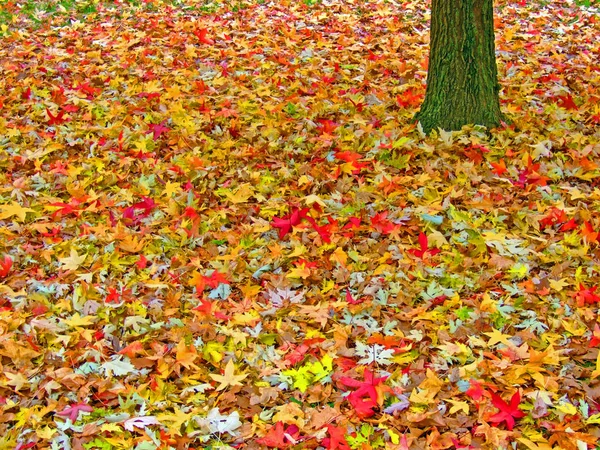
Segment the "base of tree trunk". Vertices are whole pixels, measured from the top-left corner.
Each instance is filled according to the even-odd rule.
[[[432,129],[459,130],[466,125],[483,125],[489,129],[499,126],[505,118],[500,110],[499,97],[499,88],[495,55],[493,8],[493,0],[432,0],[431,32],[430,53],[426,94],[420,111],[415,117],[421,124],[424,131],[428,134]]]
[[[469,116],[457,114],[457,109],[452,108],[448,108],[447,103],[443,100],[436,101],[431,99],[429,102],[423,104],[420,111],[416,114],[414,120],[420,123],[425,133],[428,134],[434,129],[441,129],[447,131],[455,131],[460,130],[466,125],[478,125],[485,126],[488,130],[499,126],[503,123],[510,123],[510,121],[505,115],[501,113],[499,107],[486,109],[485,106],[482,111],[476,111]],[[458,111],[466,109],[458,106]]]

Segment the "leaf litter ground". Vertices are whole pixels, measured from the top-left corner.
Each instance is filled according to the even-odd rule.
[[[600,76],[597,11],[567,2],[499,2],[496,13],[497,43],[503,109],[514,122],[489,135],[477,129],[423,136],[411,120],[423,98],[427,63],[429,11],[422,2],[347,2],[175,3],[3,3],[0,96],[0,358],[1,448],[101,449],[212,448],[440,449],[469,448],[592,449],[600,438],[599,277]]]

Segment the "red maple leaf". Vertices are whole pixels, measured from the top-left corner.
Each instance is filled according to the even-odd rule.
[[[203,298],[200,299],[200,304],[192,309],[195,311],[197,311],[206,316],[209,317],[212,315],[212,309],[213,304],[210,300]]]
[[[299,259],[293,262],[293,263],[296,267],[300,267],[303,266],[307,268],[317,268],[320,264],[316,261],[309,261],[302,258],[299,258]]]
[[[134,226],[138,224],[142,217],[140,217],[135,213],[135,209],[132,207],[128,207],[123,210],[123,223],[127,226]]]
[[[358,113],[362,112],[365,106],[369,106],[365,103],[361,102],[355,103],[352,99],[348,99],[356,109]]]
[[[400,338],[396,336],[386,336],[379,334],[375,334],[370,336],[367,340],[367,344],[379,344],[383,346],[388,349],[394,349],[394,353],[404,353],[408,351],[413,347],[411,343],[406,344],[404,339]]]
[[[581,233],[588,244],[596,242],[598,242],[598,238],[600,233],[593,230],[593,228],[590,222],[586,221],[585,221],[582,227]]]
[[[321,81],[325,84],[332,84],[336,79],[335,77],[331,77],[324,75],[325,76],[321,76]]]
[[[595,286],[591,288],[586,288],[581,282],[579,286],[579,291],[575,292],[573,295],[577,302],[577,306],[582,307],[588,304],[600,303],[600,297],[595,292],[599,286]]]
[[[352,305],[360,304],[363,303],[364,299],[356,298],[358,299],[353,298],[353,297],[349,289],[347,287],[346,292],[346,302],[347,302]]]
[[[360,228],[361,223],[361,219],[357,217],[349,217],[348,219],[348,223],[345,224],[343,228],[344,229]]]
[[[279,238],[282,239],[291,231],[293,226],[300,224],[303,219],[307,218],[309,208],[299,209],[295,207],[291,214],[284,216],[280,218],[275,217],[272,222],[272,226],[279,229]]]
[[[121,301],[121,293],[117,291],[117,289],[113,287],[109,287],[108,289],[109,293],[105,299],[105,303],[112,303],[119,304]]]
[[[79,106],[73,105],[63,105],[62,107],[64,111],[69,112],[69,113],[76,112],[79,110]],[[102,141],[105,138],[101,138]],[[104,145],[105,141],[103,144],[100,145]]]
[[[212,318],[213,317],[220,320],[228,320],[231,318],[219,310],[219,304],[216,302],[212,302],[209,300],[201,297],[199,305],[193,308],[194,311],[198,311],[202,315],[208,318]]]
[[[362,396],[353,392],[348,395],[348,400],[354,409],[358,417],[362,419],[370,417],[375,414],[374,408],[378,406],[376,401],[369,397]]]
[[[396,95],[396,101],[399,107],[403,108],[411,106],[418,106],[421,102],[422,94],[413,92],[413,89],[407,89],[404,93]]]
[[[592,347],[597,347],[600,343],[600,326],[596,322],[593,332],[592,336],[589,342],[589,346]]]
[[[328,423],[326,426],[328,431],[329,437],[324,438],[322,441],[323,446],[328,450],[350,450],[350,448],[345,437],[346,431],[343,427],[337,427]]]
[[[568,95],[558,96],[553,97],[552,100],[553,100],[557,101],[558,105],[568,110],[578,110],[578,107],[573,98],[569,93]]]
[[[379,232],[385,234],[389,234],[396,230],[399,226],[393,223],[387,219],[388,212],[386,211],[379,213],[375,214],[371,219],[371,225]]]
[[[76,198],[71,198],[69,203],[59,202],[49,203],[50,206],[58,207],[58,209],[52,213],[51,217],[54,219],[72,214],[78,218],[81,212],[81,206],[84,201]]]
[[[485,395],[489,394],[483,389],[482,385],[479,381],[475,380],[470,380],[470,386],[465,393],[465,394],[473,399],[473,400],[478,401]]]
[[[100,89],[89,85],[90,81],[86,81],[86,82],[79,84],[76,89],[86,94],[88,99],[92,99],[103,90]]]
[[[336,129],[339,125],[333,121],[329,119],[316,119],[319,124],[317,127],[321,134],[327,134],[332,135],[335,131]]]
[[[470,159],[476,164],[480,164],[483,160],[483,154],[490,152],[485,146],[474,144],[476,145],[471,145],[464,150],[464,155]]]
[[[148,217],[156,205],[153,199],[148,197],[143,197],[141,201],[137,202],[123,210],[123,223],[127,226],[135,226],[139,225],[140,221],[144,218]]]
[[[130,358],[134,358],[137,355],[144,352],[144,348],[142,342],[140,341],[135,341],[122,348],[118,353],[118,354],[123,355],[125,355]]]
[[[327,218],[331,223],[323,226],[318,226],[312,217],[309,216],[305,218],[310,222],[314,229],[320,236],[324,243],[331,243],[331,234],[330,230],[332,226],[337,225],[337,223],[333,223],[331,218]]]
[[[210,276],[204,276],[204,280],[207,286],[208,286],[213,289],[217,287],[221,284],[229,284],[229,282],[226,277],[226,274],[221,273],[216,270],[212,272]]]
[[[566,222],[564,223],[560,226],[559,231],[564,232],[576,229],[578,226],[574,218],[573,218]]]
[[[149,262],[145,256],[146,255],[140,255],[138,261],[135,263],[137,267],[141,270],[145,269],[147,267],[148,263]]]
[[[132,207],[135,209],[140,209],[144,211],[144,213],[143,217],[147,217],[150,213],[156,206],[156,204],[152,198],[148,197],[142,197],[142,200],[138,202],[133,204]]]
[[[216,42],[215,41],[207,36],[208,32],[208,30],[204,28],[194,31],[194,34],[199,40],[201,42],[208,45],[212,45]]]
[[[273,448],[281,449],[297,443],[299,436],[299,428],[295,425],[290,425],[284,428],[284,422],[278,421],[268,432],[265,436],[257,440],[256,442],[262,445]]]
[[[359,174],[361,169],[369,166],[369,162],[357,162],[364,157],[359,153],[346,151],[344,152],[336,152],[335,154],[336,158],[340,159],[348,163],[352,166],[353,169],[351,173],[355,175]]]
[[[149,127],[150,129],[145,133],[148,134],[152,133],[153,135],[153,140],[156,141],[161,135],[163,133],[170,131],[171,129],[165,126],[166,120],[164,120],[159,124],[150,124]]]
[[[335,157],[342,160],[346,162],[350,162],[352,163],[359,160],[363,158],[364,157],[360,153],[348,151],[343,151],[345,152],[337,152],[335,153]]]
[[[54,117],[48,108],[46,108],[46,112],[49,118],[48,123],[50,125],[59,125],[68,121],[68,120],[63,117],[65,113],[65,111],[59,111],[57,115],[55,116]]]
[[[409,249],[408,252],[417,257],[423,259],[426,253],[430,253],[433,256],[440,253],[441,249],[428,249],[428,241],[427,237],[425,233],[421,232],[418,239],[420,247],[420,249]]]
[[[305,355],[311,348],[306,344],[304,343],[292,349],[290,353],[285,356],[284,360],[293,366],[304,359]]]
[[[559,224],[561,224],[567,221],[566,211],[556,208],[552,208],[548,214],[544,218],[539,221],[540,225],[544,228],[550,227]]]
[[[145,98],[149,100],[156,99],[160,98],[160,93],[154,92],[150,93],[146,92],[142,92],[138,94],[138,97]]]
[[[345,372],[352,369],[352,368],[356,367],[357,363],[354,359],[346,357],[339,357],[335,359],[335,363],[338,367],[340,371]]]
[[[192,219],[197,219],[200,217],[196,210],[192,207],[189,206],[184,209],[183,217],[186,217]]]
[[[15,448],[14,446],[14,450],[25,450],[33,448],[37,445],[35,442],[29,442],[27,443],[19,443]],[[5,404],[6,402],[2,403]]]
[[[387,379],[387,376],[377,377],[367,369],[364,370],[364,381],[360,381],[349,377],[341,377],[340,380],[345,386],[349,387],[358,388],[350,393],[347,398],[357,414],[359,418],[365,418],[370,417],[375,414],[374,408],[378,406],[378,395],[376,387]]]
[[[520,187],[524,187],[529,184],[533,185],[546,186],[549,178],[547,176],[539,174],[541,163],[533,163],[531,156],[529,156],[526,167],[521,171],[519,173],[518,180],[511,182],[515,185]]]
[[[13,264],[13,261],[10,256],[6,255],[5,254],[2,260],[0,260],[0,277],[4,278],[5,277],[7,276],[11,269]]]
[[[526,414],[518,408],[521,399],[520,392],[517,391],[511,398],[510,403],[508,403],[495,393],[491,393],[492,402],[494,406],[498,408],[500,411],[489,418],[489,422],[495,425],[498,425],[505,421],[508,430],[512,430],[515,423],[515,419],[519,419],[525,416]]]
[[[32,315],[36,317],[44,314],[49,311],[49,308],[45,305],[38,305],[31,309],[31,311]]]
[[[502,176],[505,172],[507,172],[506,164],[503,158],[497,163],[490,163],[494,169],[492,172],[498,176]]]

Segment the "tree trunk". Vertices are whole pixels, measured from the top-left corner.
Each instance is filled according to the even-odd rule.
[[[426,133],[437,128],[448,130],[460,130],[464,124],[477,124],[492,128],[499,125],[503,119],[499,105],[497,71],[495,51],[493,15],[493,0],[432,0],[430,54],[426,95],[420,111],[416,117]]]

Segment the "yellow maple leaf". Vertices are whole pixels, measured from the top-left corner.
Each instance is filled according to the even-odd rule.
[[[36,430],[36,434],[39,438],[48,440],[52,438],[57,432],[57,430],[50,427],[50,426],[47,425],[45,426]]]
[[[204,359],[216,363],[220,362],[223,358],[223,354],[225,350],[224,346],[218,342],[213,341],[207,343],[204,347],[202,351]]]
[[[499,331],[494,328],[492,332],[484,332],[483,334],[487,335],[491,339],[487,342],[488,347],[498,343],[502,343],[509,347],[515,346],[508,340],[512,335],[506,335]]]
[[[4,383],[9,386],[13,386],[17,392],[27,385],[29,385],[29,381],[21,372],[15,373],[5,372],[4,375],[9,379]]]
[[[337,247],[330,257],[331,262],[336,262],[340,264],[341,266],[345,267],[347,262],[348,256],[341,247]]]
[[[203,286],[204,284],[204,277],[201,273],[197,271],[193,271],[188,281],[188,286],[192,287],[196,286],[200,284]]]
[[[119,243],[118,247],[123,250],[130,253],[137,253],[144,248],[145,244],[144,240],[138,240],[135,236],[131,235],[126,235],[126,237]]]
[[[173,194],[177,194],[182,191],[180,183],[176,182],[167,182],[165,185],[164,191],[164,195],[170,198]]]
[[[20,221],[25,221],[27,212],[31,213],[35,212],[33,209],[21,206],[19,203],[13,201],[10,205],[4,205],[0,206],[0,220],[6,219],[14,216],[18,217]]]
[[[79,328],[88,326],[92,325],[95,321],[95,317],[88,315],[82,317],[79,313],[75,313],[71,318],[63,320],[64,324],[71,328]]]
[[[305,414],[301,407],[297,403],[291,402],[286,403],[286,404],[275,407],[277,411],[272,419],[274,423],[280,421],[289,424],[296,424],[299,428],[303,428],[305,424]]]
[[[293,252],[288,255],[286,256],[290,258],[301,256],[308,251],[306,247],[304,245],[300,244],[301,245],[295,245],[293,248]]]
[[[536,443],[529,439],[522,437],[521,438],[517,438],[517,442],[518,441],[527,447],[528,449],[533,450],[551,450],[553,447],[546,442]]]
[[[448,399],[446,400],[454,405],[450,408],[449,413],[452,414],[462,411],[466,414],[469,414],[469,405],[467,402],[463,401]]]
[[[198,356],[195,347],[186,345],[185,340],[180,340],[177,346],[176,355],[176,361],[186,368],[197,368],[197,366],[193,363]]]
[[[288,278],[298,278],[307,279],[311,274],[311,270],[304,264],[299,265],[301,266],[291,269],[290,272],[285,276]]]
[[[59,258],[59,262],[64,265],[62,268],[66,270],[72,270],[74,271],[78,269],[81,264],[85,261],[87,255],[79,256],[76,249],[71,248],[70,255],[69,257]]]
[[[193,415],[185,413],[179,408],[175,407],[174,410],[174,414],[166,413],[157,415],[156,418],[162,423],[166,423],[170,424],[168,428],[169,428],[169,433],[181,436],[181,426],[189,420]]]
[[[260,292],[263,288],[259,285],[253,285],[249,283],[243,286],[238,286],[244,296],[244,298],[248,299],[252,299],[256,297]]]
[[[166,94],[163,96],[167,99],[176,99],[180,97],[181,95],[181,91],[179,85],[171,85],[173,86],[169,86],[166,90]]]
[[[224,371],[223,375],[210,374],[209,376],[214,380],[221,383],[216,389],[218,391],[223,390],[229,386],[242,386],[241,381],[246,378],[248,374],[235,375],[235,366],[234,361],[230,359],[227,364]]]
[[[326,204],[320,197],[315,194],[310,194],[302,199],[306,204],[310,206],[314,203],[316,203],[323,207],[327,206],[326,205]]]
[[[414,387],[412,391],[409,399],[411,403],[418,404],[428,404],[433,402],[433,398],[436,394],[432,394],[429,390]]]
[[[559,280],[549,280],[550,287],[555,290],[555,291],[560,292],[562,291],[564,287],[568,286],[570,284],[567,280],[566,278],[563,278]]]
[[[250,197],[254,194],[254,188],[248,183],[244,183],[239,186],[239,188],[233,192],[228,191],[224,191],[223,194],[227,197],[229,201],[235,204],[246,203]]]
[[[554,406],[554,409],[559,412],[563,414],[569,415],[573,415],[577,414],[578,410],[577,409],[573,404],[566,402],[562,402],[557,405]]]
[[[592,372],[591,377],[593,379],[598,378],[600,375],[600,354],[599,352],[596,362],[596,367],[594,371]]]
[[[34,358],[40,355],[39,351],[34,351],[30,346],[24,345],[18,341],[14,341],[9,339],[0,345],[0,355],[10,358],[13,362],[18,363],[21,361],[29,361]]]

